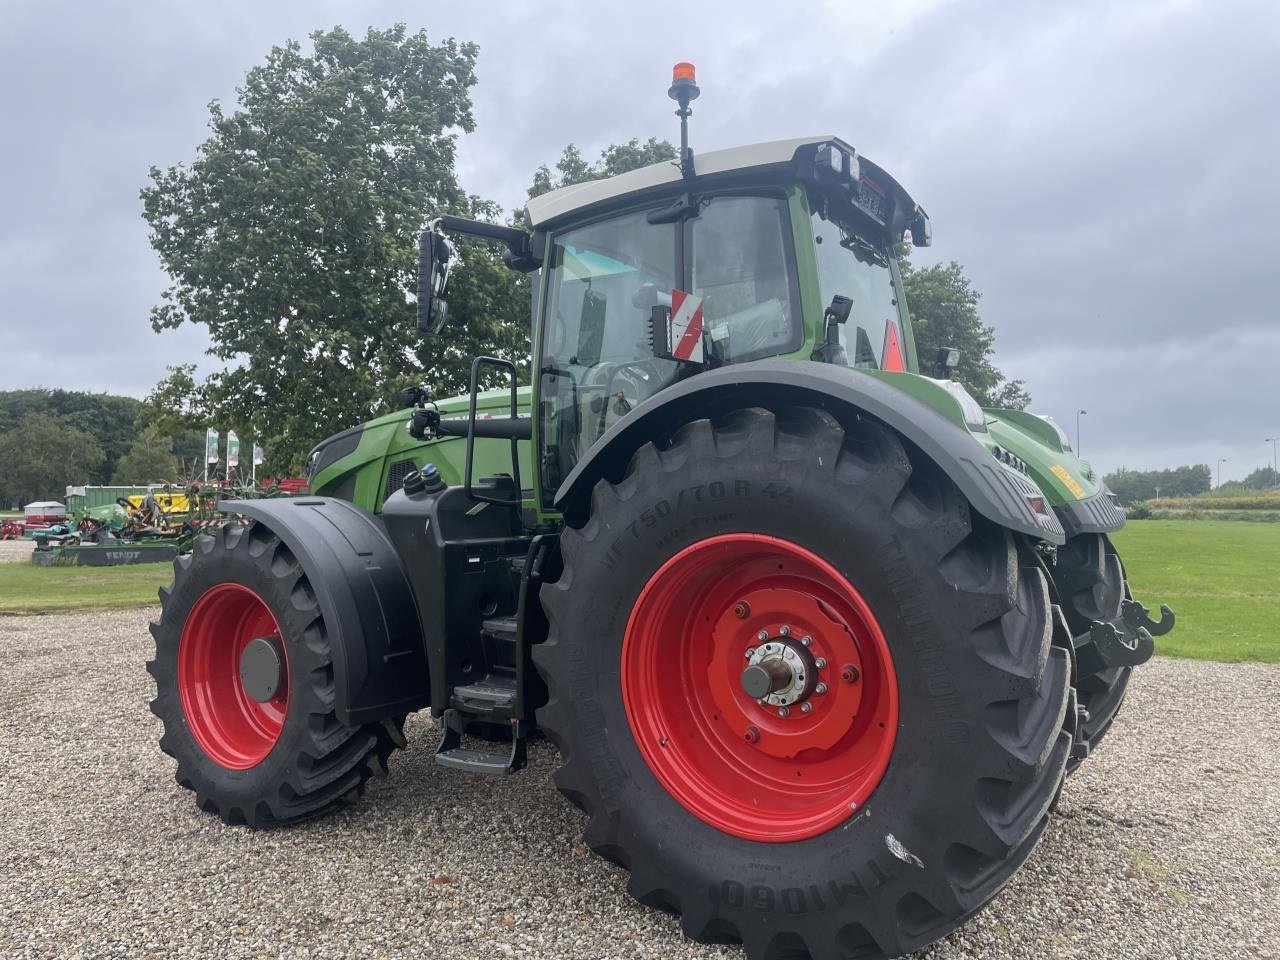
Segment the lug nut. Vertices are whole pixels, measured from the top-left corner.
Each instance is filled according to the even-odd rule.
[[[760,738],[760,731],[754,726],[748,726],[745,731],[744,736],[746,741],[753,744],[759,742]]]
[[[826,693],[828,688],[826,684],[822,682],[819,682],[814,689],[815,694],[822,695]]]
[[[859,678],[859,671],[853,664],[845,664],[841,670],[841,678],[844,682],[851,683],[856,682]]]
[[[791,633],[791,628],[787,625],[782,625],[779,630],[779,633],[783,636],[787,636]]]
[[[748,647],[745,652],[745,658],[749,659],[754,656],[755,652],[755,648]]]
[[[806,634],[801,640],[802,644],[807,647],[811,645],[812,641],[812,637]]]
[[[750,613],[750,605],[744,600],[736,603],[733,609],[734,615],[741,619],[744,619],[748,617]]]
[[[778,711],[780,717],[787,717],[790,711],[788,706],[781,706]]]
[[[815,661],[815,667],[819,669],[823,669],[827,666],[827,662],[825,658],[821,657],[817,657]]]
[[[807,713],[811,712],[813,708],[812,703],[806,701],[802,703],[800,708],[803,713]]]
[[[761,630],[757,635],[758,640],[763,641],[761,642],[769,640],[769,635],[767,631]]]

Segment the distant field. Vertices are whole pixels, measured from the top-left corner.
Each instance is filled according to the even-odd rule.
[[[1237,520],[1255,522],[1280,522],[1280,490],[1267,491],[1237,492],[1220,493],[1213,491],[1195,497],[1165,498],[1158,500],[1149,500],[1137,505],[1136,509],[1150,511],[1151,519],[1206,520]]]
[[[1178,520],[1134,520],[1114,538],[1127,569],[1134,594],[1156,614],[1161,603],[1169,603],[1177,616],[1177,625],[1171,634],[1157,640],[1157,654],[1232,662],[1250,660],[1280,663],[1280,525],[1212,520],[1190,523]]]
[[[25,563],[0,564],[0,613],[50,613],[75,610],[112,609],[145,606],[157,602],[157,589],[172,580],[173,570],[171,563],[160,563],[103,568],[59,567],[38,567]]]

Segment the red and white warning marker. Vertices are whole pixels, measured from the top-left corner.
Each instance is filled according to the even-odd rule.
[[[881,370],[888,372],[902,372],[906,371],[904,356],[900,343],[896,322],[890,318],[886,323],[885,335],[882,354]]]
[[[674,288],[671,293],[671,308],[668,333],[668,341],[673,359],[687,361],[700,364],[704,362],[703,331],[703,303],[702,298]]]

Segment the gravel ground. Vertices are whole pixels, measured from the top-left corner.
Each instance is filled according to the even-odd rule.
[[[0,564],[12,562],[29,562],[34,548],[34,540],[0,540]]]
[[[358,808],[311,825],[263,834],[228,826],[196,810],[190,794],[174,785],[172,762],[155,747],[160,726],[147,709],[152,684],[142,665],[149,652],[146,611],[0,618],[0,957],[319,957],[743,958],[740,948],[701,946],[683,939],[675,919],[630,902],[624,872],[587,853],[580,840],[583,819],[550,784],[556,753],[544,741],[533,748],[529,770],[498,782],[437,768],[430,759],[437,735],[423,718],[410,719],[410,750],[395,757],[392,778],[375,782]],[[1157,660],[1141,670],[1110,740],[1068,784],[1057,817],[1029,864],[986,911],[923,958],[1278,958],[1280,942],[1280,667]]]

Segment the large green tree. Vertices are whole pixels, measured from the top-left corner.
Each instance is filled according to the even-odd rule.
[[[981,294],[973,287],[960,264],[956,262],[915,269],[906,259],[900,259],[900,265],[919,358],[923,367],[928,370],[940,347],[957,347],[962,354],[956,376],[982,405],[1023,410],[1031,400],[1022,380],[1009,380],[993,363],[995,330],[982,322],[978,309]]]
[[[198,385],[200,404],[226,428],[264,439],[275,468],[296,467],[314,441],[378,410],[389,384],[415,365],[426,380],[456,382],[472,351],[469,340],[503,341],[484,319],[466,316],[469,278],[489,271],[491,253],[459,270],[459,300],[452,338],[420,346],[414,328],[415,238],[426,222],[441,212],[473,214],[486,208],[460,191],[453,170],[456,133],[473,129],[470,95],[477,47],[451,39],[435,44],[400,25],[356,38],[341,29],[312,33],[310,53],[294,41],[274,48],[238,90],[238,109],[228,113],[216,102],[210,105],[211,134],[190,164],[152,170],[142,198],[152,242],[173,282],[151,316],[156,331],[191,323],[207,327],[213,355],[227,366]]]
[[[67,485],[81,485],[96,474],[104,459],[102,447],[93,436],[46,412],[27,413],[12,427],[0,435],[0,502],[8,506],[16,506],[39,500],[63,499]]]

